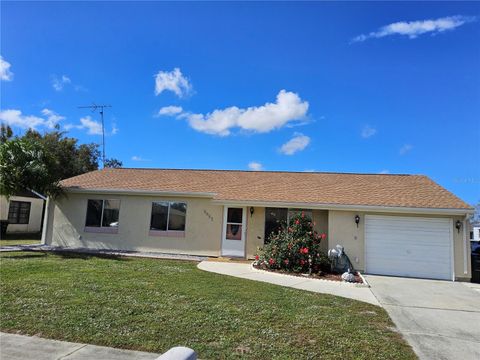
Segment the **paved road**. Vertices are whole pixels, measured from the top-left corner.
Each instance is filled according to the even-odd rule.
[[[480,360],[480,284],[475,284],[445,281],[388,277],[367,275],[367,280],[371,286],[371,290],[381,304],[386,310],[398,328],[421,359],[450,360]]]

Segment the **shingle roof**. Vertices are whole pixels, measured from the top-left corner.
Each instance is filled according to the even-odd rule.
[[[216,200],[269,202],[345,205],[404,207],[442,209],[472,209],[469,205],[424,175],[403,175],[328,173],[249,171],[211,170],[138,169],[122,168],[120,169],[105,169],[91,172],[61,181],[64,187],[85,190],[118,190],[213,193]]]

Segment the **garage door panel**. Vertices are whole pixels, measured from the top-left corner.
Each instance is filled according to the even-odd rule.
[[[434,218],[387,216],[366,216],[365,225],[366,257],[366,271],[370,273],[390,275],[446,279],[452,279],[452,258],[451,254],[452,248],[452,223],[450,218]]]

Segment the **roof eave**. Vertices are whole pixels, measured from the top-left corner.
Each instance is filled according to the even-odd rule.
[[[403,213],[428,214],[449,215],[465,215],[472,214],[476,211],[472,208],[468,209],[462,208],[431,208],[415,207],[393,206],[363,205],[336,204],[320,203],[281,202],[248,201],[227,200],[223,200],[217,199],[212,202],[220,205],[237,206],[277,207],[298,208],[303,208],[325,210],[361,211],[376,212]]]

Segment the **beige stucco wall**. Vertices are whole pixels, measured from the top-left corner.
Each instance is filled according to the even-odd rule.
[[[54,202],[50,200],[48,229],[45,234],[45,243],[57,246],[76,248],[114,249],[142,251],[153,251],[169,253],[202,255],[209,256],[219,256],[220,252],[222,228],[223,206],[212,204],[210,199],[192,198],[139,196],[123,195],[111,195],[107,196],[86,194],[70,194],[66,197],[62,197]],[[161,200],[170,201],[186,201],[187,207],[185,237],[171,237],[149,236],[151,210],[152,202]],[[117,234],[98,233],[84,232],[85,224],[87,203],[88,199],[120,199],[119,225]]]
[[[8,219],[9,201],[17,201],[30,202],[31,204],[29,221],[28,224],[9,224],[7,228],[7,233],[32,233],[39,232],[41,228],[43,205],[44,200],[37,198],[17,196],[11,196],[8,201],[5,196],[0,196],[0,219],[4,220]]]
[[[333,248],[337,244],[344,246],[346,252],[352,262],[357,269],[361,271],[365,270],[364,229],[365,215],[411,216],[452,218],[454,223],[458,220],[463,221],[464,217],[437,215],[417,214],[399,214],[370,212],[330,211],[328,219],[329,225],[329,231],[328,244],[329,248]],[[464,242],[462,228],[459,233],[454,227],[452,229],[454,240],[454,270],[456,279],[466,279],[471,277],[470,247],[467,241],[467,247]],[[467,251],[467,274],[464,273],[464,246]],[[353,219],[357,213],[360,217],[360,221],[358,229]]]

